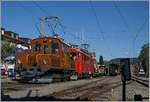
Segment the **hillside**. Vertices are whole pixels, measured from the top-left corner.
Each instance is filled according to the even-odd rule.
[[[112,64],[110,63],[118,64],[119,66],[120,62],[120,59],[123,59],[121,58],[116,58],[111,60],[107,63]],[[139,59],[137,58],[130,58],[130,62],[131,64],[133,63],[136,64],[134,63],[139,63]]]

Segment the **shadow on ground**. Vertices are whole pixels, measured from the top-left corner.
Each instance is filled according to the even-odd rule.
[[[8,95],[2,95],[1,99],[2,98],[1,100],[4,101],[88,101],[88,98],[82,99],[78,98],[72,99],[58,99],[52,96],[44,96],[40,97],[36,96],[34,97],[30,97],[16,98],[12,98]]]

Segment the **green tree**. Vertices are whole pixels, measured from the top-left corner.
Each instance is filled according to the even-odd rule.
[[[103,57],[104,56],[100,56],[99,59],[99,64],[102,65],[104,64]]]
[[[15,45],[12,44],[8,42],[4,41],[1,43],[1,56],[2,58],[10,55],[15,53],[15,47],[16,49]]]
[[[145,73],[146,71],[146,76],[149,76],[149,43],[147,44],[145,44],[142,48],[140,52],[139,59],[143,68],[144,68]]]

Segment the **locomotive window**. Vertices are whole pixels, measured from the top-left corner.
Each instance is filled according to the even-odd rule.
[[[90,60],[89,59],[86,55],[85,60],[86,61]]]
[[[68,46],[63,43],[62,44],[62,51],[68,53],[69,51]]]
[[[37,52],[41,51],[40,50],[41,45],[40,44],[36,44],[38,45],[35,45],[35,51]]]
[[[52,54],[56,54],[58,51],[58,44],[57,43],[53,43],[51,46],[51,50]]]
[[[76,53],[71,53],[71,58],[74,62],[76,58]]]
[[[65,52],[65,46],[62,42],[62,51]]]
[[[83,57],[83,62],[86,63],[88,63],[88,59],[90,59],[86,56],[84,54],[83,56],[82,59]]]
[[[48,45],[44,45],[44,54],[47,54],[48,52]]]

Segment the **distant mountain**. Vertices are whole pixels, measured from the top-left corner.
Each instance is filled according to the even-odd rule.
[[[113,59],[107,62],[110,64],[113,63],[114,64],[118,64],[119,66],[120,62],[120,59],[123,59],[121,58],[117,58]],[[139,63],[139,59],[137,58],[129,58],[130,60],[130,64],[135,63],[133,64],[138,63]]]

